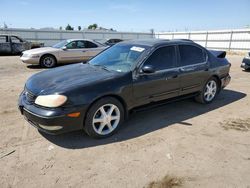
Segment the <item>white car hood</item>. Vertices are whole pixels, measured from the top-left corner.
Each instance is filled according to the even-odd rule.
[[[56,52],[60,50],[60,49],[55,48],[51,47],[41,47],[43,48],[38,48],[29,50],[22,52],[25,54],[36,54],[51,53]]]

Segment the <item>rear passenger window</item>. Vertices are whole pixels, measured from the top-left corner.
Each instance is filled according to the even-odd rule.
[[[152,65],[155,69],[157,71],[166,69],[171,68],[173,68],[175,65],[175,47],[173,46],[169,46],[167,47],[162,47],[158,49],[148,58],[144,64],[145,65]]]
[[[195,46],[189,45],[181,45],[179,46],[180,58],[180,62],[181,66],[191,65],[194,64],[205,62],[205,56],[202,49]]]
[[[99,47],[97,45],[89,41],[86,41],[85,44],[86,48],[94,48]]]

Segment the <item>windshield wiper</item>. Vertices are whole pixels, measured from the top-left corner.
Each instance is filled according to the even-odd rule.
[[[96,64],[92,66],[94,66],[99,67],[105,70],[110,72],[110,71],[107,67],[103,65]]]

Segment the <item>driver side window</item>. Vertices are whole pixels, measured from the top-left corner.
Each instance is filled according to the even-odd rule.
[[[165,46],[167,47],[163,47],[159,48],[153,52],[149,58],[148,58],[144,64],[145,65],[149,65],[153,66],[156,71],[158,71],[175,67],[176,56],[175,55],[175,47],[173,46]]]
[[[67,49],[76,49],[77,47],[77,42],[75,41],[71,42],[70,43],[66,45]]]

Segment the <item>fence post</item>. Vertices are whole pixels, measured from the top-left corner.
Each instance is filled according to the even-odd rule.
[[[64,40],[62,38],[62,32],[64,31],[60,30],[59,33],[60,41]]]
[[[191,33],[189,31],[188,36],[189,41],[191,38]]]
[[[172,33],[172,39],[174,39],[174,33]]]
[[[227,50],[231,51],[231,46],[233,34],[233,31],[231,31],[229,45],[229,49]]]
[[[39,32],[35,31],[35,41],[38,41],[38,33]]]
[[[207,30],[206,35],[205,48],[207,48],[208,36],[208,32]]]

